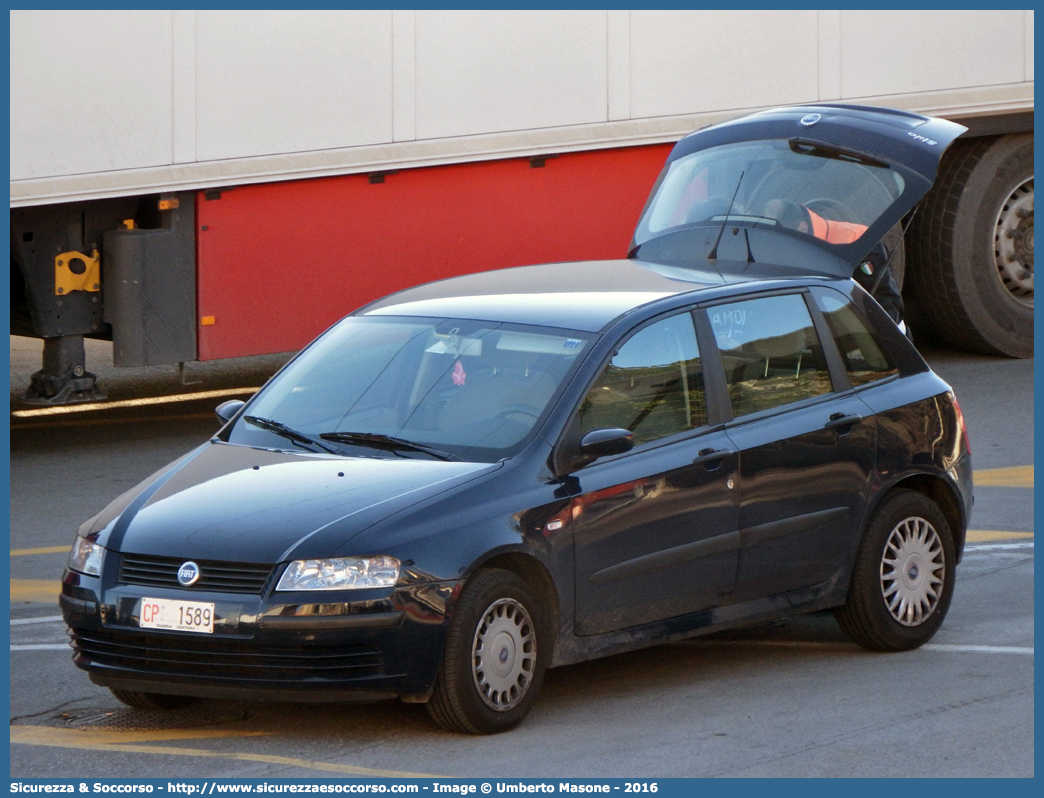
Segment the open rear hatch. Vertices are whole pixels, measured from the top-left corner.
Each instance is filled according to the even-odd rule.
[[[740,268],[749,277],[761,264],[834,277],[849,277],[889,230],[914,208],[932,186],[944,150],[967,128],[949,121],[888,109],[840,105],[817,105],[773,109],[700,130],[682,139],[673,149],[645,207],[631,244],[630,257],[676,266],[706,268],[709,260],[720,272]]]

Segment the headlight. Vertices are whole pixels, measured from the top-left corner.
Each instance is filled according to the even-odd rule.
[[[99,576],[101,572],[105,549],[83,537],[78,536],[71,549],[68,565],[69,569],[88,575]]]
[[[341,558],[293,561],[285,570],[276,588],[277,591],[335,590],[377,588],[393,586],[398,579],[400,563],[396,558],[387,556],[364,558]]]

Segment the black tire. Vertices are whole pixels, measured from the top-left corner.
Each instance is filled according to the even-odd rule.
[[[858,645],[873,651],[900,651],[914,649],[931,639],[943,622],[952,598],[955,573],[955,551],[952,534],[945,517],[933,501],[917,491],[900,489],[886,497],[871,516],[859,548],[846,603],[833,611],[841,628]],[[941,579],[941,589],[935,587],[933,596],[930,587],[933,579]],[[903,612],[901,597],[913,599]],[[886,565],[889,561],[898,563],[897,568]]]
[[[454,608],[449,626],[440,670],[428,708],[430,715],[444,729],[458,733],[489,734],[504,732],[518,725],[534,705],[548,662],[551,647],[545,612],[527,584],[513,573],[499,569],[479,570],[466,585]],[[501,673],[487,672],[481,651],[492,646],[502,664]]]
[[[909,272],[907,277],[918,304],[939,338],[971,351],[1027,358],[1033,354],[1033,258],[1032,254],[1034,150],[1032,133],[957,141],[943,159],[935,185],[923,201],[908,236]]]
[[[196,699],[186,696],[150,693],[113,688],[109,688],[113,696],[122,703],[134,709],[159,711],[176,709],[190,704]]]

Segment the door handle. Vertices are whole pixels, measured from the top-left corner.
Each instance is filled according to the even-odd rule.
[[[851,432],[851,427],[863,420],[862,416],[858,414],[852,414],[836,413],[831,415],[829,419],[824,426],[828,429],[833,429],[838,430],[838,435],[845,435]],[[843,428],[848,427],[848,429]]]
[[[699,450],[698,455],[693,461],[693,465],[703,464],[707,470],[716,470],[720,465],[722,460],[727,457],[735,454],[734,450],[726,448],[714,450],[716,449],[708,449]]]

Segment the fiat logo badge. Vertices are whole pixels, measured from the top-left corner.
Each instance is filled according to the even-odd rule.
[[[800,124],[807,127],[816,124],[823,117],[818,113],[811,113],[805,115],[799,120]]]
[[[195,562],[189,561],[182,564],[179,568],[177,574],[178,583],[187,587],[192,585],[197,582],[201,574],[200,568]]]

